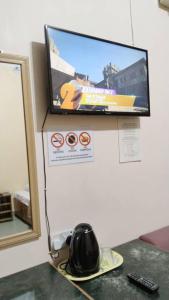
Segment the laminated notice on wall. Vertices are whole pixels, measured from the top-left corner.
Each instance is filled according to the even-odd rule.
[[[93,141],[92,132],[90,131],[56,131],[52,132],[48,132],[47,134],[48,138],[48,155],[49,166],[58,165],[79,163],[92,161],[94,160],[93,153]]]
[[[140,141],[140,122],[139,118],[135,118],[131,117],[133,118],[120,118],[118,119],[119,139],[119,148],[120,162],[128,162],[141,161]]]

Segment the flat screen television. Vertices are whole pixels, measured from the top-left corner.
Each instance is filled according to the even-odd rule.
[[[50,101],[50,112],[61,114],[92,114],[97,115],[104,114],[119,115],[150,116],[149,90],[148,71],[148,55],[147,50],[126,45],[95,37],[53,27],[45,25],[45,34],[48,62]]]

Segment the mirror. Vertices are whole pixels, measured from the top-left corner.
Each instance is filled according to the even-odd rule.
[[[0,141],[1,148],[0,153],[0,168],[1,172],[0,181],[0,248],[17,244],[40,237],[40,228],[39,215],[38,196],[36,167],[34,137],[30,87],[28,58],[20,56],[5,54],[0,53]]]

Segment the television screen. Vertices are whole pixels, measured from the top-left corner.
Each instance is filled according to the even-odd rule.
[[[121,44],[106,40],[45,25],[45,34],[48,58],[48,62],[50,99],[50,113],[56,113],[93,114],[108,114],[129,115],[150,116],[149,95],[148,72],[148,54],[146,50]]]

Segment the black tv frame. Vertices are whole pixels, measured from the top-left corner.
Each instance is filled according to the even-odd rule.
[[[148,51],[145,49],[129,45],[116,42],[109,40],[104,39],[93,36],[88,35],[72,31],[67,30],[52,26],[46,24],[44,27],[45,35],[45,40],[47,59],[48,78],[49,84],[48,88],[49,92],[49,110],[51,114],[60,114],[65,115],[69,114],[82,115],[106,115],[127,116],[141,116],[139,117],[145,116],[149,117],[150,115],[150,99],[149,82],[149,78],[148,57]],[[144,51],[146,55],[147,80],[147,92],[148,106],[148,110],[146,111],[125,112],[123,111],[90,111],[86,110],[86,111],[79,110],[61,109],[55,108],[53,104],[53,97],[52,82],[51,67],[50,52],[49,41],[48,28],[63,32],[68,33],[87,38],[97,40],[103,42],[120,46],[127,48]]]

